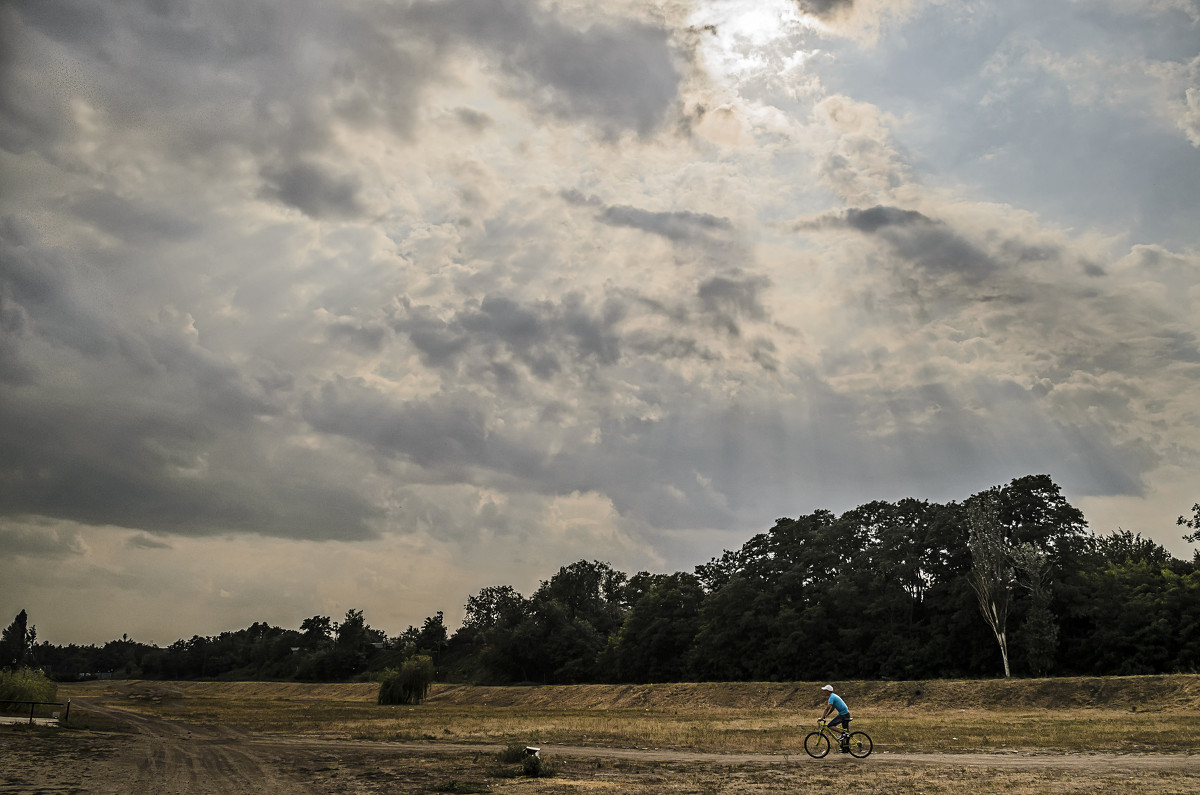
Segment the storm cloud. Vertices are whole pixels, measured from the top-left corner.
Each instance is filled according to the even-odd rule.
[[[797,4],[803,12],[815,15],[821,17],[828,17],[840,12],[844,12],[854,7],[854,0],[796,0]]]
[[[577,28],[541,8],[538,4],[513,0],[447,0],[443,2],[416,2],[398,13],[398,22],[446,46],[484,47],[497,56],[510,86],[544,111],[563,118],[587,120],[616,129],[631,129],[646,135],[663,120],[669,108],[677,101],[680,78],[666,29],[638,20],[599,22]]]

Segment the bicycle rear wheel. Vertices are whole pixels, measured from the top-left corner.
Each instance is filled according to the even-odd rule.
[[[804,746],[807,753],[814,758],[821,758],[827,755],[830,749],[830,742],[823,732],[812,732],[805,737]]]
[[[848,741],[849,754],[857,758],[865,758],[872,752],[873,746],[871,738],[865,732],[857,731],[850,734]]]

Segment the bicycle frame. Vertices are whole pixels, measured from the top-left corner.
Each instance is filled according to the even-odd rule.
[[[840,743],[841,732],[849,733],[849,726],[840,726],[836,728],[830,727],[824,718],[817,720],[820,727],[819,732],[827,736],[832,744]]]

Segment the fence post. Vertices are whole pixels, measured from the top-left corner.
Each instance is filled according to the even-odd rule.
[[[71,701],[68,697],[66,704],[66,708],[63,721],[65,725],[65,723],[69,723],[69,716]]]
[[[32,727],[34,720],[34,713],[36,702],[30,702],[30,714],[29,723]]]

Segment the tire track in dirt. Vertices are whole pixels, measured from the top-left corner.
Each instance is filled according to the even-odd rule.
[[[135,741],[122,745],[116,768],[130,771],[128,778],[114,784],[113,792],[134,793],[225,793],[236,795],[251,792],[269,795],[310,792],[302,779],[285,771],[253,748],[246,734],[222,727],[215,729],[177,723],[95,703],[89,699],[76,699],[78,707],[123,723],[135,732]]]

